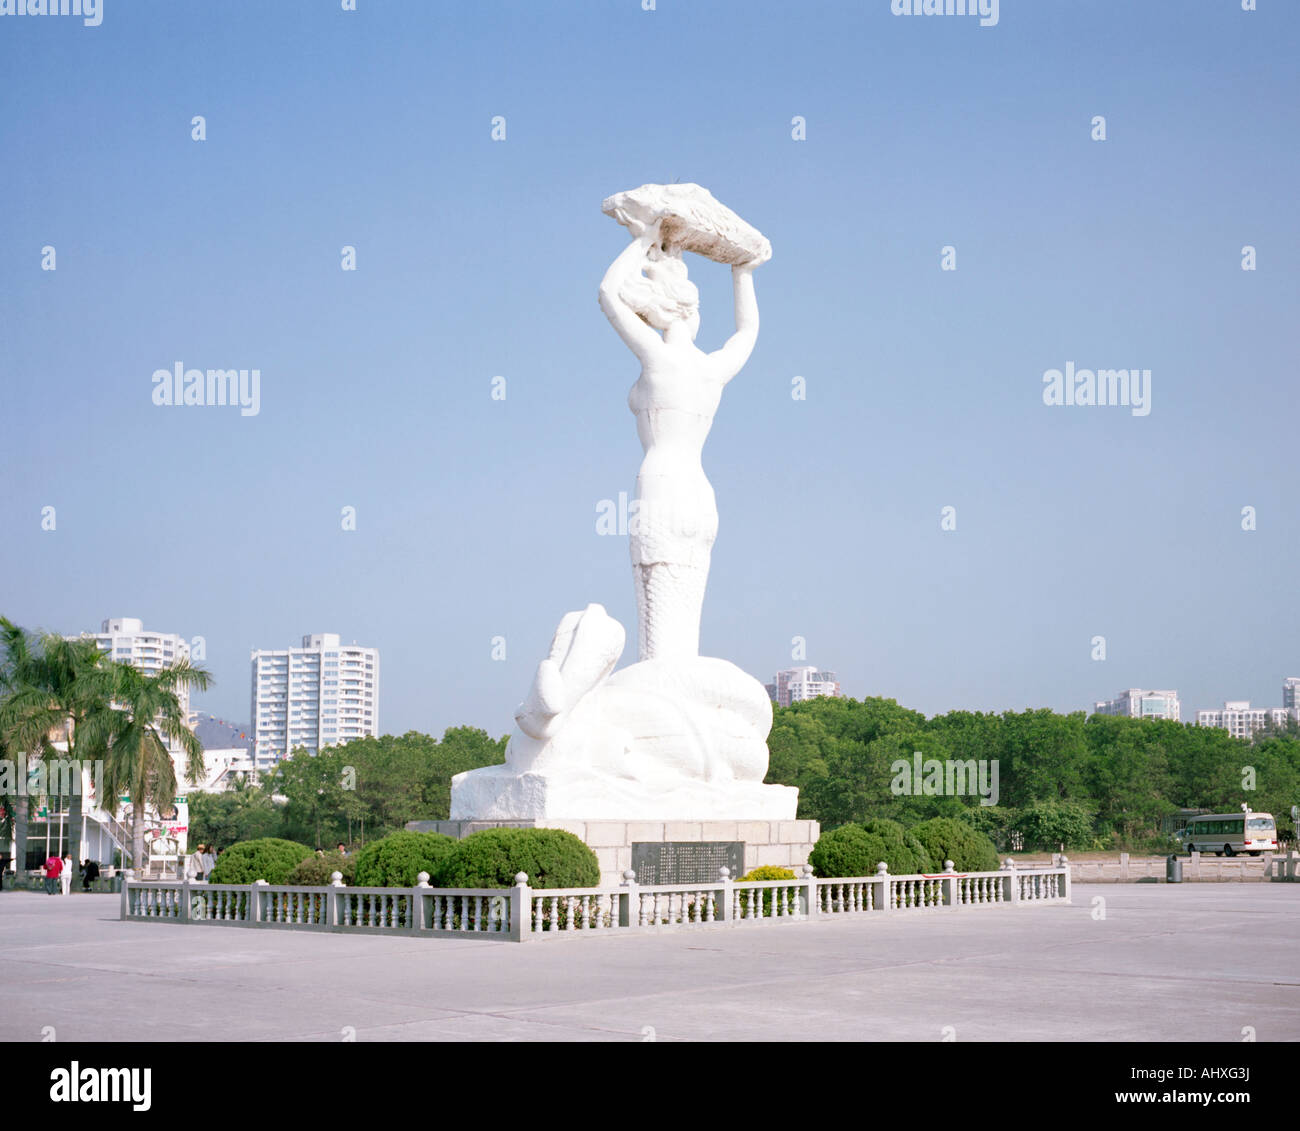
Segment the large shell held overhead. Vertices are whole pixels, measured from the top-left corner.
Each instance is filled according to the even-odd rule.
[[[699,184],[670,184],[649,184],[613,195],[602,202],[602,211],[613,218],[620,211],[631,218],[650,223],[657,219],[663,219],[661,230],[667,242],[723,264],[742,264],[770,252],[769,240]]]

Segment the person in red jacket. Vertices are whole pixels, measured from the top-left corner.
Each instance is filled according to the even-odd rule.
[[[59,878],[63,868],[63,861],[56,855],[52,855],[45,861],[45,889],[47,894],[57,894],[59,886]]]

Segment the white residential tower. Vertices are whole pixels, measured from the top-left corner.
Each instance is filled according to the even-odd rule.
[[[379,650],[354,645],[341,646],[338,634],[304,635],[301,647],[278,650],[256,650],[252,652],[252,718],[255,768],[261,773],[299,747],[315,753],[328,746],[378,734]]]

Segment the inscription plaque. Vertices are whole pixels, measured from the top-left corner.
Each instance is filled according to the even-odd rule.
[[[687,884],[716,882],[720,877],[720,869],[726,865],[733,880],[743,873],[744,842],[632,842],[632,866],[638,884]]]

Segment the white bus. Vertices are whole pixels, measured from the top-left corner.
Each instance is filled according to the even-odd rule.
[[[1190,818],[1181,834],[1182,841],[1187,850],[1231,856],[1241,853],[1257,854],[1277,850],[1276,826],[1272,814],[1246,811],[1232,813],[1206,814]]]

